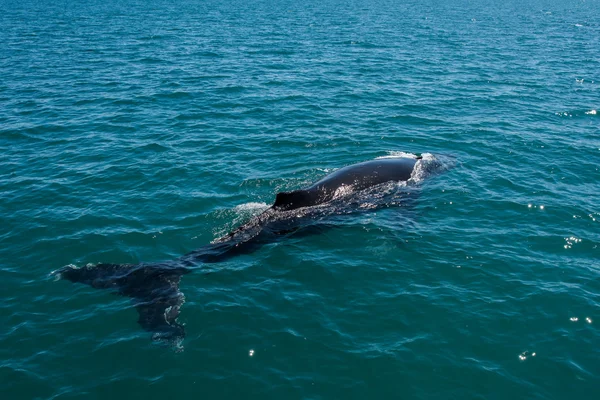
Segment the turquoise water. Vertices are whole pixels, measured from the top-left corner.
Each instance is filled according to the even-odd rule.
[[[600,248],[600,116],[600,6],[595,1],[379,1],[180,1],[1,1],[0,6],[0,293],[0,390],[3,399],[258,398],[396,398],[419,399],[594,398],[600,388]],[[128,299],[82,285],[53,280],[48,273],[66,264],[147,262],[176,258],[221,236],[270,205],[276,192],[302,187],[343,166],[401,152],[455,156],[456,167],[421,184],[418,197],[408,206],[361,212],[336,219],[334,226],[315,234],[295,234],[257,250],[182,277],[181,289],[187,297],[180,318],[187,331],[183,353],[157,344],[136,324],[137,314]]]

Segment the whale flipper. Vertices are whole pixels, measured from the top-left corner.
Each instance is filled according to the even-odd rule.
[[[130,297],[139,315],[138,323],[147,331],[153,333],[152,339],[178,345],[185,336],[184,326],[177,321],[181,306],[185,301],[185,297],[179,289],[180,280],[182,275],[190,271],[186,268],[168,263],[160,264],[99,264],[95,265],[89,264],[80,268],[68,265],[52,273],[60,279],[66,279],[72,282],[87,284],[97,289],[112,289],[119,295]]]

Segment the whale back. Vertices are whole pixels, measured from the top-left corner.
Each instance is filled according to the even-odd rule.
[[[360,190],[386,182],[391,181],[405,181],[409,180],[418,159],[405,157],[378,159],[351,165],[340,169],[326,176],[322,179],[312,185],[308,190],[327,192],[332,192],[343,186],[351,186],[356,190]]]
[[[360,190],[390,181],[406,181],[410,179],[417,160],[421,158],[398,157],[394,158],[378,159],[348,166],[331,173],[307,188],[293,191],[277,193],[273,208],[281,210],[290,210],[320,204],[332,200],[337,190],[343,187],[350,187],[354,190]]]

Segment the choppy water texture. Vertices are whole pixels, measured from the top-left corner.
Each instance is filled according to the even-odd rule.
[[[600,7],[596,1],[286,1],[4,1],[0,5],[0,390],[3,399],[258,398],[419,398],[423,399],[592,398],[600,389],[600,248],[600,133]],[[455,169],[426,181],[411,205],[347,215],[319,234],[298,234],[277,242],[184,277],[181,286],[187,297],[180,319],[188,333],[182,354],[153,343],[137,323],[129,300],[84,286],[50,279],[47,273],[64,265],[102,262],[125,263],[171,259],[204,245],[264,209],[278,191],[298,188],[341,166],[401,152],[449,155],[459,160]]]

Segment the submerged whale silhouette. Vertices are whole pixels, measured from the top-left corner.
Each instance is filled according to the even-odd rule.
[[[139,314],[138,323],[146,330],[153,333],[153,340],[164,341],[179,346],[185,335],[185,328],[177,319],[185,298],[179,287],[181,276],[189,272],[200,263],[217,262],[242,253],[247,253],[264,243],[276,240],[300,229],[322,221],[328,216],[352,213],[361,210],[401,204],[415,186],[410,184],[418,170],[429,175],[440,170],[440,162],[432,162],[423,166],[422,157],[405,157],[381,158],[344,167],[328,175],[305,189],[278,193],[273,205],[265,211],[226,235],[205,246],[174,260],[162,262],[133,264],[89,264],[83,267],[69,265],[51,273],[59,279],[64,279],[102,289],[112,289],[117,293],[131,298]]]

